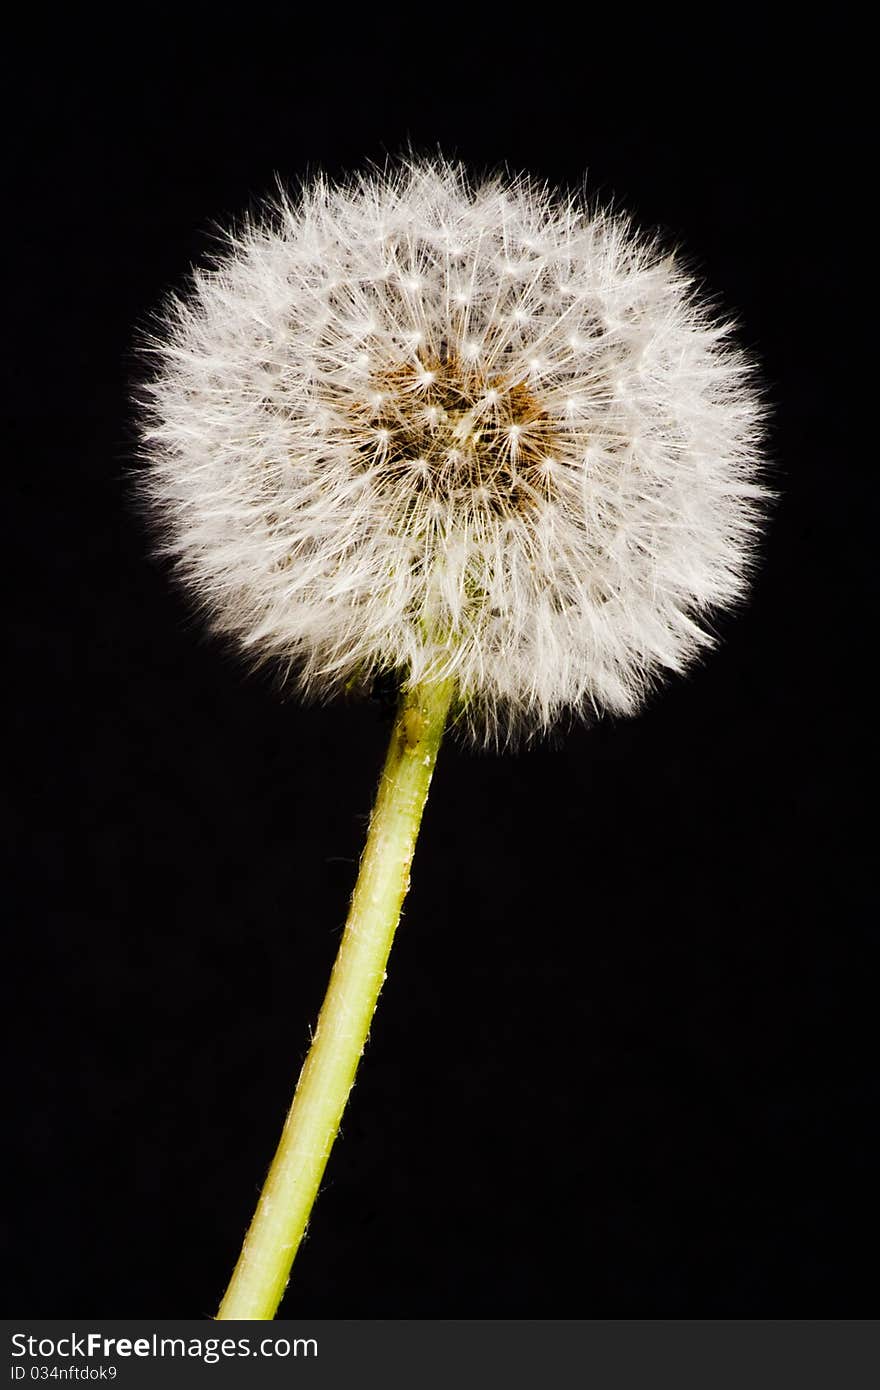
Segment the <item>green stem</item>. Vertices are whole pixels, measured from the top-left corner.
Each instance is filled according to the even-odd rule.
[[[284,1292],[295,1254],[302,1239],[365,1045],[409,880],[409,871],[436,758],[453,694],[452,680],[417,686],[403,693],[370,822],[366,844],[346,926],[311,1045],[279,1143],[233,1275],[217,1315],[222,1320],[272,1320]]]

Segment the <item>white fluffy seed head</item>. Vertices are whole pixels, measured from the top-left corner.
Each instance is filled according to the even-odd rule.
[[[455,675],[466,729],[486,740],[545,729],[565,713],[632,712],[663,672],[681,670],[711,639],[699,619],[742,595],[765,492],[759,481],[760,407],[747,361],[695,295],[692,279],[657,244],[634,233],[628,222],[520,178],[472,182],[461,167],[437,160],[403,162],[335,186],[319,178],[292,199],[284,195],[234,233],[210,268],[196,270],[190,292],[169,302],[148,347],[155,360],[143,422],[144,490],[179,569],[219,630],[235,636],[254,659],[274,658],[302,690],[321,692],[391,671],[407,682]]]

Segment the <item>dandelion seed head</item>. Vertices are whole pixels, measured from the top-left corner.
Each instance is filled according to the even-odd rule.
[[[322,179],[277,200],[235,233],[212,265],[196,271],[187,294],[169,300],[148,347],[155,361],[143,418],[144,489],[171,556],[218,630],[233,635],[255,660],[272,660],[305,691],[323,692],[391,670],[408,682],[455,675],[465,727],[479,740],[544,730],[565,714],[632,713],[664,673],[681,670],[711,642],[705,617],[739,599],[746,586],[766,495],[760,481],[761,408],[749,363],[695,292],[692,280],[655,242],[634,232],[629,222],[522,178],[473,182],[461,166],[435,161],[405,161],[334,186]]]

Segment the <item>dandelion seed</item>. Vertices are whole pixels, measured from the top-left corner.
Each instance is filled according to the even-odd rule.
[[[561,202],[525,178],[512,181],[500,198],[498,184],[471,184],[462,168],[437,161],[406,163],[335,189],[322,181],[277,204],[233,237],[214,269],[198,271],[189,296],[172,302],[154,348],[159,364],[149,392],[146,489],[182,572],[221,630],[236,635],[258,659],[275,658],[307,690],[325,690],[392,669],[416,683],[431,673],[455,678],[464,729],[476,738],[498,740],[546,728],[564,713],[632,712],[664,671],[680,670],[712,640],[701,618],[743,594],[760,513],[759,442],[761,412],[748,363],[701,304],[682,269],[619,217]],[[466,534],[461,585],[439,583],[430,550]],[[585,458],[594,441],[611,438],[619,445],[591,453],[591,483],[616,497],[615,507],[587,513],[584,502]],[[423,457],[433,485],[408,494],[397,484],[399,462]],[[491,492],[491,522],[472,532],[467,481]],[[278,375],[270,398],[261,383],[262,365],[271,351]],[[493,411],[472,431],[461,423],[487,403]],[[348,570],[345,586],[327,583],[342,554]],[[643,538],[637,552],[615,542],[624,529]],[[549,490],[542,461],[549,445],[557,462]],[[281,570],[274,561],[279,547],[298,559]],[[417,565],[406,560],[412,541],[422,544]],[[615,598],[595,603],[596,586]],[[638,462],[626,444],[639,436]],[[519,476],[503,465],[514,454]]]

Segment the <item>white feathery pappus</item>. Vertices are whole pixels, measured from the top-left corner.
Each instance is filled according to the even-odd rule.
[[[283,194],[234,231],[210,267],[197,269],[185,294],[170,298],[146,346],[153,363],[142,427],[143,490],[179,572],[219,629],[259,660],[271,659],[304,691],[317,693],[392,671],[405,683],[455,676],[462,727],[478,742],[499,742],[545,730],[564,714],[631,713],[663,673],[682,670],[711,640],[704,617],[743,595],[768,494],[761,481],[761,403],[750,362],[697,293],[693,278],[658,243],[635,232],[628,221],[520,176],[473,181],[463,167],[437,159],[407,159],[335,185],[317,177],[294,197]]]

